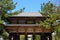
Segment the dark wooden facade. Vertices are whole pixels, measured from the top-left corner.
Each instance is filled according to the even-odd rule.
[[[45,20],[45,17],[16,17],[16,16],[10,17],[7,20],[10,21],[10,23],[6,25],[6,30],[9,33],[9,38],[11,40],[11,37],[13,37],[13,40],[20,40],[19,37],[20,34],[24,34],[25,35],[25,40],[28,40],[27,37],[28,34],[32,34],[33,35],[33,40],[35,40],[35,36],[37,34],[41,35],[41,40],[52,40],[51,31],[50,29],[44,29],[45,28],[39,27],[39,24],[38,23],[40,23],[40,21],[42,21]],[[49,37],[47,38],[47,37]],[[50,38],[48,39],[48,38]]]
[[[9,26],[5,29],[7,29],[7,32],[12,32],[16,33],[14,32],[19,33],[48,33],[52,31],[49,29],[45,29],[35,26],[25,26],[27,27],[23,26]]]

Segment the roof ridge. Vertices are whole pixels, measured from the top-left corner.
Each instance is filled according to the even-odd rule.
[[[41,16],[43,15],[38,12],[24,12],[20,13],[16,15],[13,16],[29,16],[29,17],[33,16],[33,17],[37,16]]]

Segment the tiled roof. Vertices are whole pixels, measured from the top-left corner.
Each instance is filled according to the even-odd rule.
[[[32,17],[38,17],[43,16],[38,12],[24,12],[17,15],[13,15],[16,16],[21,16]]]

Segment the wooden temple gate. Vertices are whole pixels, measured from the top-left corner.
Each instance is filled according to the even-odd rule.
[[[9,39],[12,40],[13,37],[13,40],[20,40],[20,36],[21,34],[25,35],[25,40],[29,40],[27,38],[28,35],[33,35],[33,40],[35,40],[35,35],[40,35],[41,36],[41,40],[52,40],[51,31],[50,29],[44,29],[36,26],[36,24],[33,28],[32,26],[27,27],[29,26],[18,26],[14,25],[16,26],[11,25],[9,26],[7,25],[6,29],[9,34]]]
[[[40,35],[41,36],[41,40],[52,40],[51,31],[50,29],[46,29],[39,27],[38,23],[40,23],[40,21],[44,21],[45,19],[45,17],[41,16],[40,13],[21,13],[19,16],[19,14],[15,16],[9,16],[11,17],[7,18],[7,21],[11,22],[10,23],[6,25],[6,30],[9,34],[9,40],[13,40],[11,39],[16,40],[20,40],[20,36],[21,34],[25,35],[25,40],[28,40],[28,35],[32,35],[33,40],[35,40],[35,35]],[[28,15],[27,16],[27,14],[28,14]]]

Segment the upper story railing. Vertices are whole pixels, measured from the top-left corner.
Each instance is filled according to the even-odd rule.
[[[6,26],[39,26],[39,24],[6,24]]]

